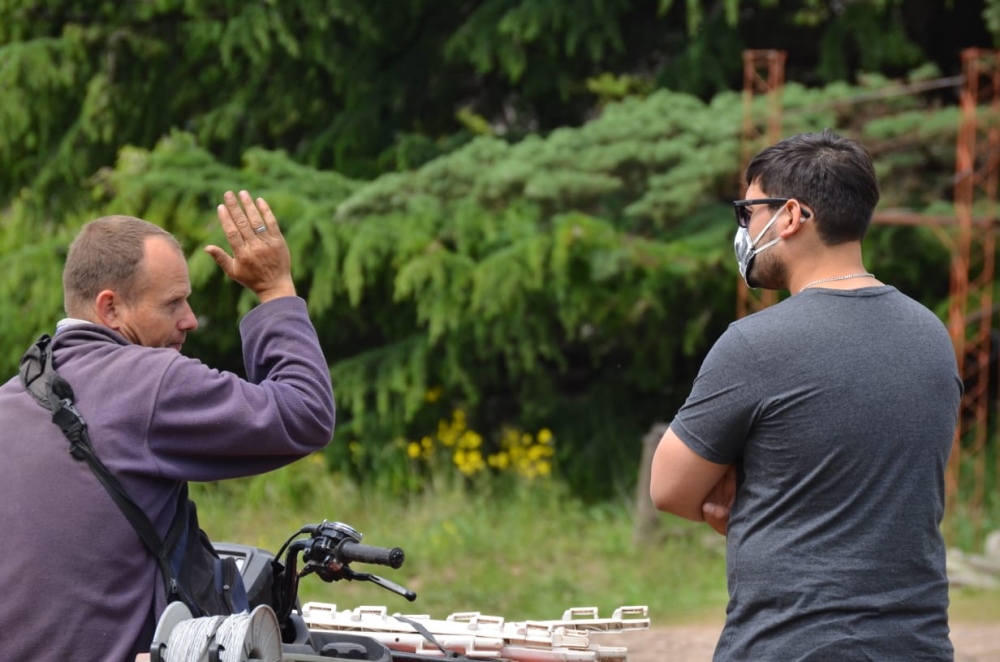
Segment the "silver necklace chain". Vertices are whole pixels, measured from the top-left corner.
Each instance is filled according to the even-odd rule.
[[[859,278],[875,278],[874,274],[866,272],[860,272],[862,273],[857,273],[826,278],[813,281],[800,288],[800,291],[804,290],[818,284],[835,281]]]

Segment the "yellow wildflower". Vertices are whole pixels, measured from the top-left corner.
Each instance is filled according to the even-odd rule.
[[[489,465],[494,468],[502,471],[510,466],[510,456],[504,452],[495,454],[491,454],[488,459]]]

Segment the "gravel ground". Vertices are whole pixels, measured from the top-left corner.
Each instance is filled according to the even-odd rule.
[[[591,637],[593,642],[609,646],[625,646],[628,650],[628,662],[710,662],[721,629],[721,625],[692,625],[655,627],[645,630]],[[954,662],[1000,662],[1000,624],[958,624],[952,623],[952,639],[956,654]]]

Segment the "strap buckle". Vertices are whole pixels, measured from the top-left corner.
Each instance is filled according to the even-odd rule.
[[[52,419],[54,423],[58,425],[67,437],[78,443],[87,425],[82,416],[76,408],[71,400],[67,399],[63,399],[59,401],[59,407],[53,412]]]

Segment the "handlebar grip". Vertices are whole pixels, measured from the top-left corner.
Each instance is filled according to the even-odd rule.
[[[391,549],[382,547],[372,546],[346,540],[337,547],[337,556],[339,561],[343,563],[360,562],[386,566],[396,569],[401,567],[405,559],[405,555],[402,549],[397,547]]]

